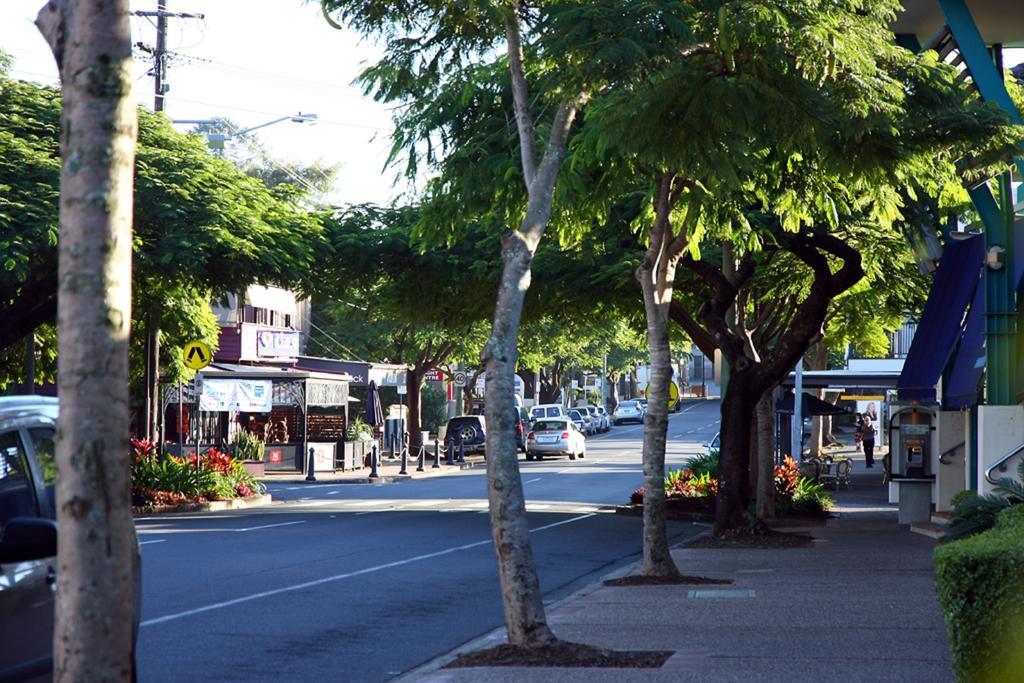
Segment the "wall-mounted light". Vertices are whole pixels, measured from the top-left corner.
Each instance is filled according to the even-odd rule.
[[[988,268],[994,271],[998,271],[1004,268],[1006,264],[1006,256],[1005,249],[998,245],[993,245],[986,251],[986,264]]]

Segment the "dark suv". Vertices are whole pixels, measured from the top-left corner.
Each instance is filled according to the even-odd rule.
[[[0,578],[16,577],[13,583],[0,583],[0,680],[50,680],[52,673],[52,652],[54,617],[54,587],[56,579],[57,524],[56,520],[54,438],[57,416],[57,399],[24,395],[24,397],[0,397]],[[136,554],[134,576],[135,632],[137,636],[140,603],[139,558]]]
[[[467,415],[449,419],[447,427],[445,440],[450,442],[454,441],[457,450],[461,441],[466,454],[478,453],[485,454],[486,421],[483,415]]]

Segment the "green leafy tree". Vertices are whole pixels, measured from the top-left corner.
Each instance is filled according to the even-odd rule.
[[[180,361],[180,347],[196,337],[216,345],[218,330],[208,305],[212,298],[242,291],[252,282],[299,286],[309,278],[321,240],[320,219],[297,205],[298,195],[290,185],[267,190],[262,181],[246,176],[226,161],[214,158],[199,138],[175,132],[165,118],[141,110],[135,168],[133,330],[137,333],[154,317],[162,332],[161,363],[171,379],[191,376]],[[0,345],[5,357],[3,383],[21,379],[21,365],[14,345],[55,317],[57,297],[56,261],[60,91],[31,83],[16,82],[0,75],[0,185],[8,189],[0,195],[0,241],[5,257],[0,273],[0,313],[7,323],[0,331]],[[43,330],[37,334],[42,377],[52,371],[52,337]],[[137,387],[143,372],[142,334],[133,334],[131,374]]]

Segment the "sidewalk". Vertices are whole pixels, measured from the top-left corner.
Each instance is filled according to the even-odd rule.
[[[859,681],[919,681],[931,683],[953,680],[943,621],[934,591],[932,552],[935,542],[896,525],[896,508],[886,502],[880,467],[865,469],[862,456],[855,462],[853,489],[837,492],[838,517],[824,526],[800,529],[816,538],[814,547],[773,550],[674,549],[673,556],[683,573],[735,580],[728,586],[592,587],[548,612],[549,623],[560,638],[611,649],[671,650],[676,652],[660,669],[481,668],[432,670],[430,664],[407,679],[439,683],[509,681],[517,682],[726,681],[844,682]],[[473,644],[475,650],[504,641],[503,629]]]
[[[485,467],[485,462],[482,456],[465,456],[465,463],[457,463],[453,465],[445,465],[445,459],[441,459],[439,468],[433,468],[433,457],[425,459],[423,472],[416,472],[418,462],[414,457],[407,462],[407,475],[400,474],[401,468],[400,460],[384,459],[378,467],[379,478],[370,479],[371,467],[352,470],[329,472],[316,472],[316,482],[305,482],[306,473],[293,471],[275,472],[267,472],[259,480],[265,484],[337,484],[346,483],[357,484],[390,483],[411,479],[439,476],[456,473],[461,470]]]

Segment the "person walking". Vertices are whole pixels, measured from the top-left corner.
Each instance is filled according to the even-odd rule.
[[[872,468],[874,464],[874,456],[873,452],[875,439],[874,426],[870,415],[864,415],[863,419],[862,434],[862,441],[866,464],[866,467]]]

